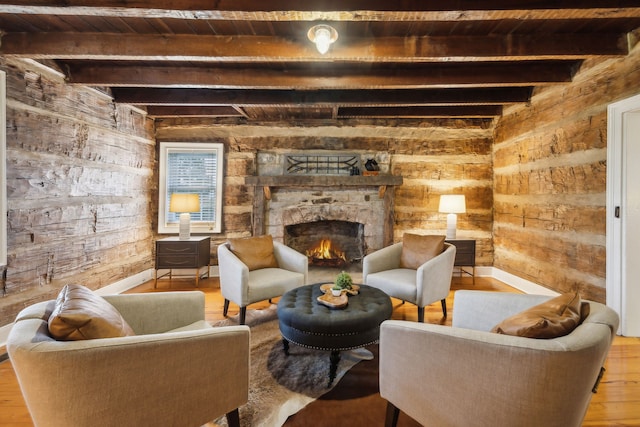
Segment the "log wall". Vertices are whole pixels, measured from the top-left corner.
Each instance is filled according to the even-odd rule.
[[[156,180],[155,142],[153,138],[153,122],[142,113],[126,106],[114,104],[109,96],[92,89],[67,86],[61,76],[32,62],[0,59],[0,68],[7,73],[7,149],[8,259],[7,278],[0,297],[0,326],[11,323],[20,309],[35,302],[53,298],[66,283],[77,283],[96,289],[151,268],[153,264],[152,202],[155,198]]]
[[[548,88],[534,95],[529,106],[508,108],[496,127],[494,149],[494,265],[498,268],[560,292],[578,289],[583,297],[605,303],[606,243],[606,162],[607,108],[608,104],[637,94],[640,86],[640,52],[637,48],[623,60],[586,61],[571,84]]]
[[[171,119],[153,123],[135,109],[113,103],[110,98],[92,89],[66,86],[61,75],[52,74],[34,63],[0,59],[0,68],[7,72],[7,149],[9,265],[7,279],[2,290],[0,326],[11,322],[20,308],[37,301],[53,297],[66,282],[82,283],[95,289],[153,267],[153,244],[157,222],[157,184],[156,141],[224,142],[225,146],[225,172],[223,234],[213,235],[212,256],[215,262],[215,246],[229,237],[248,236],[252,231],[253,188],[245,186],[245,177],[258,174],[260,153],[306,150],[338,150],[375,154],[390,174],[404,176],[403,185],[395,189],[394,240],[400,241],[404,232],[445,233],[446,217],[436,211],[440,194],[462,193],[467,196],[467,213],[458,217],[458,237],[477,239],[477,265],[493,266],[558,291],[579,288],[585,297],[605,301],[606,105],[636,94],[640,77],[640,55],[637,48],[626,59],[586,61],[571,84],[554,87],[535,93],[530,105],[509,108],[497,124],[484,120],[353,120],[330,122],[247,123],[241,120]]]
[[[405,183],[395,189],[394,226],[394,241],[401,241],[403,232],[433,233],[446,234],[446,215],[437,212],[440,194],[457,193],[466,195],[468,212],[458,217],[458,238],[477,239],[477,265],[492,265],[492,151],[493,122],[485,120],[427,120],[401,123],[390,120],[372,121],[343,121],[340,125],[319,123],[263,123],[247,124],[232,120],[214,121],[201,118],[187,119],[166,119],[156,124],[157,141],[223,142],[225,146],[225,173],[223,234],[211,237],[214,246],[231,237],[252,235],[252,219],[253,188],[244,184],[245,177],[255,175],[265,166],[260,158],[302,150],[313,151],[328,150],[360,153],[363,160],[374,156],[384,172],[402,176]]]

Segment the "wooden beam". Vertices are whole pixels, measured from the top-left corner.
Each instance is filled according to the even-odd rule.
[[[369,62],[481,61],[579,59],[596,56],[622,56],[628,53],[627,38],[620,34],[522,34],[478,36],[433,36],[417,37],[341,38],[326,55],[319,54],[313,45],[306,39],[297,40],[265,36],[231,36],[131,34],[80,33],[5,33],[0,40],[0,55],[38,59],[144,60],[151,61],[205,61],[285,62],[289,61],[304,62],[348,61]]]
[[[149,116],[164,117],[184,117],[188,116],[195,117],[244,117],[244,114],[231,106],[207,106],[185,107],[157,106],[151,106],[147,108],[147,113]]]
[[[303,106],[332,106],[337,104],[341,106],[390,105],[402,106],[419,105],[493,105],[528,102],[531,94],[531,87],[510,87],[508,88],[421,89],[375,90],[325,90],[321,91],[283,90],[275,90],[209,89],[113,88],[114,101],[129,104],[188,106],[193,105],[203,106],[210,105],[254,106],[258,105],[269,106]]]
[[[399,88],[481,86],[529,86],[537,84],[556,84],[570,82],[577,62],[573,61],[532,62],[525,61],[516,63],[493,62],[487,63],[477,63],[472,66],[458,63],[451,64],[443,63],[418,64],[409,68],[391,68],[344,66],[329,64],[325,67],[315,67],[307,69],[291,69],[286,66],[287,70],[266,67],[237,69],[184,66],[156,66],[79,62],[67,63],[68,82],[72,84],[119,87],[135,86],[154,87],[179,87],[238,88],[266,88],[293,89],[328,88],[337,89],[389,87]]]
[[[228,20],[249,21],[253,20],[272,21],[303,21],[326,20],[340,21],[430,20],[437,21],[555,19],[560,20],[590,18],[626,18],[639,16],[640,10],[636,1],[626,0],[611,2],[599,0],[573,0],[558,2],[549,0],[533,2],[529,0],[463,0],[443,2],[433,2],[402,0],[395,1],[391,12],[388,0],[353,0],[339,1],[313,0],[302,2],[295,0],[224,0],[213,2],[209,0],[140,0],[133,2],[124,2],[120,0],[96,0],[76,1],[60,0],[38,1],[14,0],[3,2],[2,9],[7,13],[48,15],[53,14],[73,16],[99,16],[114,17]]]
[[[471,118],[496,117],[502,115],[502,106],[497,106],[476,105],[474,106],[438,106],[434,107],[428,106],[396,107],[340,107],[338,113],[338,118],[368,118],[372,117],[381,118],[418,118],[416,117],[429,118],[462,117]]]

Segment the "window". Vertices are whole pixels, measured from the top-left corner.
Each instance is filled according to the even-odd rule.
[[[162,142],[160,146],[160,155],[159,210],[158,234],[165,234],[178,233],[179,213],[169,212],[170,197],[172,193],[190,193],[199,195],[201,210],[196,213],[191,213],[191,232],[195,234],[200,233],[221,233],[222,205],[223,165],[223,144],[215,143],[196,143]]]

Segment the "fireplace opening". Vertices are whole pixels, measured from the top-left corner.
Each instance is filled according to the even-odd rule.
[[[284,243],[297,251],[307,255],[310,265],[322,267],[330,267],[343,268],[353,263],[361,261],[365,254],[364,233],[364,224],[353,222],[337,220],[323,220],[318,221],[285,226]]]
[[[309,260],[309,263],[313,265],[336,267],[340,267],[347,264],[346,254],[330,239],[321,239],[317,245],[305,251],[305,253]]]

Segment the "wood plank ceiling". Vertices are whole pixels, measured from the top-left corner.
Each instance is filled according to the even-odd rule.
[[[136,0],[40,0],[36,1],[7,1],[0,5],[0,55],[38,60],[63,72],[70,84],[93,86],[109,92],[117,102],[138,105],[154,117],[204,116],[219,119],[235,118],[242,121],[305,120],[337,121],[347,119],[496,118],[508,104],[526,103],[539,87],[569,83],[582,62],[591,58],[623,57],[635,44],[636,29],[640,26],[640,1],[462,0],[441,1],[365,0],[322,1],[314,0]],[[340,35],[327,54],[321,55],[307,37],[308,28],[319,23],[330,24]]]

